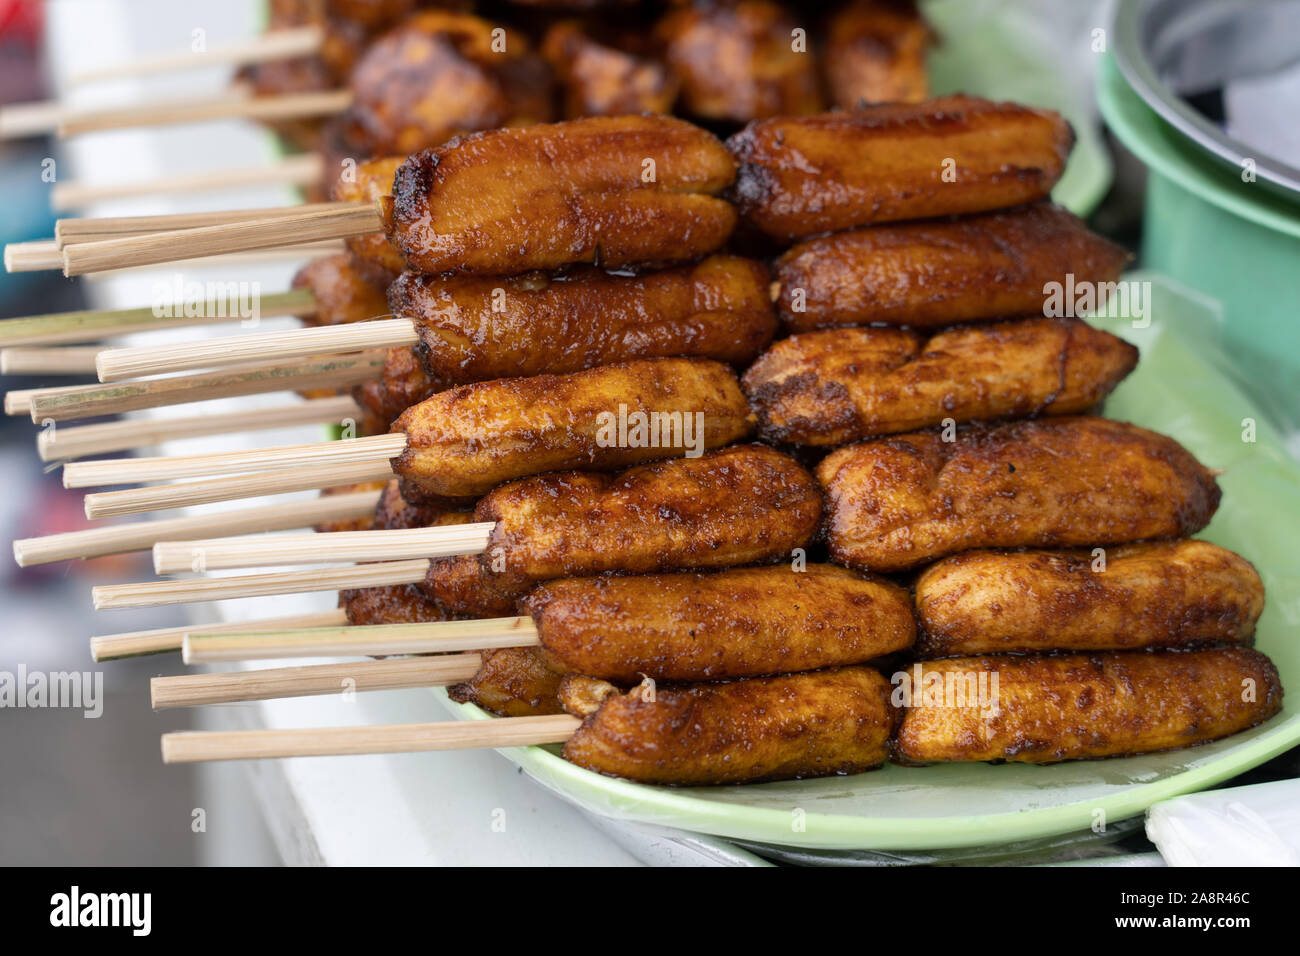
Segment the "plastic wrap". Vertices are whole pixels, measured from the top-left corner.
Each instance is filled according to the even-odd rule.
[[[1300,866],[1300,780],[1285,780],[1184,796],[1151,806],[1146,821],[1146,833],[1171,866]]]

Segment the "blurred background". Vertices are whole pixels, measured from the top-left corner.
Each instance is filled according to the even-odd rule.
[[[238,768],[164,767],[157,752],[160,733],[192,727],[193,711],[151,712],[146,689],[151,676],[184,670],[172,655],[93,665],[86,645],[90,636],[187,624],[187,609],[176,607],[96,613],[91,608],[90,585],[151,579],[148,554],[132,554],[19,569],[10,559],[0,562],[0,669],[12,671],[22,662],[30,671],[102,671],[105,697],[102,718],[86,720],[79,709],[0,709],[0,762],[7,770],[0,794],[0,865],[106,864],[147,865],[275,862],[273,851],[247,796],[245,773]],[[114,32],[94,31],[108,4],[76,1],[0,0],[0,103],[41,101],[57,95],[50,51],[99,35],[108,51],[85,45],[83,61],[102,55],[116,63],[138,53],[187,49],[191,30],[200,22],[217,42],[255,34],[263,12],[259,2],[206,3],[132,2]],[[53,157],[60,178],[123,180],[150,171],[132,147],[133,131],[84,138],[73,146],[44,138],[0,141],[0,244],[52,236],[54,220],[42,163]],[[0,470],[6,489],[0,500],[0,528],[6,541],[89,527],[78,492],[62,488],[58,471],[44,466],[35,453],[36,428],[27,416],[0,418]],[[0,273],[0,318],[147,303],[152,299],[144,280],[66,279],[57,272]],[[108,89],[126,102],[184,94],[184,85],[219,90],[229,79],[219,69],[143,84],[143,89]],[[185,126],[166,132],[170,172],[207,161]],[[191,830],[193,809],[207,808],[228,788],[221,839]],[[221,129],[205,134],[239,152],[263,137],[261,131]],[[93,381],[93,377],[47,379],[7,376],[2,385],[8,390]],[[87,154],[121,158],[109,169],[89,169]],[[248,205],[274,205],[275,195],[253,197]],[[231,196],[215,195],[210,205],[220,209]],[[287,289],[287,274],[270,279]],[[171,211],[155,199],[150,211]]]

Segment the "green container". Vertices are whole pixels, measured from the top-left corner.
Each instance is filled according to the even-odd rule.
[[[1227,367],[1264,411],[1286,430],[1300,428],[1300,250],[1300,202],[1261,182],[1253,182],[1170,126],[1149,107],[1129,85],[1109,55],[1098,76],[1098,103],[1106,122],[1121,142],[1149,168],[1141,264],[1214,300],[1219,320],[1217,339]]]

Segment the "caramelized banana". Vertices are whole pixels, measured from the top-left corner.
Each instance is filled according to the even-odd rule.
[[[1188,539],[1121,546],[1103,552],[971,551],[941,561],[924,570],[916,582],[916,604],[923,631],[917,651],[926,656],[1057,650],[1085,651],[1188,646],[1211,643],[1249,643],[1264,605],[1264,587],[1252,564],[1234,553],[1204,541]]]
[[[680,120],[655,115],[587,119],[472,134],[411,157],[397,169],[391,197],[380,201],[388,236],[414,270],[431,273],[457,272],[501,275],[552,269],[575,263],[593,263],[607,268],[686,261],[715,251],[728,239],[737,219],[733,206],[716,196],[733,181],[736,166],[727,150],[711,134]]]
[[[913,0],[851,0],[832,15],[827,25],[824,71],[833,105],[850,110],[865,104],[896,102],[919,102],[929,96],[925,57],[932,40],[931,30],[917,11]]]
[[[661,359],[608,365],[569,375],[496,380],[442,391],[401,414],[392,429],[408,434],[407,448],[393,462],[395,473],[418,484],[424,491],[446,496],[481,495],[503,482],[531,474],[573,468],[608,469],[684,454],[694,454],[744,438],[752,429],[747,403],[732,370],[718,363],[696,359]]]
[[[413,346],[397,346],[387,350],[381,378],[363,383],[353,389],[353,396],[366,412],[366,422],[363,431],[367,434],[387,432],[395,420],[406,410],[448,387],[447,383],[429,375]]]
[[[514,717],[563,713],[556,695],[562,678],[544,665],[535,648],[508,648],[483,652],[481,669],[470,680],[448,688],[449,697],[460,703],[472,703],[499,716]]]
[[[779,313],[788,330],[795,332],[849,325],[884,324],[928,327],[1017,316],[1045,315],[1045,286],[1064,282],[1067,273],[1102,290],[1117,280],[1129,257],[1123,249],[1090,232],[1081,220],[1064,210],[1044,203],[1007,211],[937,221],[875,226],[808,240],[790,248],[775,265]]]
[[[692,684],[676,687],[634,688],[625,694],[608,694],[564,746],[564,758],[589,770],[651,784],[674,785],[710,785],[857,773],[883,764],[895,717],[888,702],[889,684],[878,672],[862,666],[719,683]]]
[[[743,219],[773,238],[787,240],[876,223],[987,211],[1044,199],[1061,174],[1074,137],[1068,123],[1055,112],[964,96],[948,96],[916,104],[889,104],[799,118],[780,118],[756,121],[727,141],[740,166],[733,194]]]
[[[460,555],[432,560],[424,581],[417,585],[422,593],[453,615],[475,617],[501,617],[514,615],[517,601],[526,594],[531,585],[529,581],[495,575],[483,565],[478,555]]]
[[[451,616],[450,610],[428,596],[416,584],[345,590],[340,593],[340,606],[346,610],[350,626],[424,622],[445,620]],[[442,503],[434,505],[415,505],[404,499],[395,480],[385,485],[369,527],[378,530],[402,529],[463,524],[472,519],[472,511]]]
[[[347,113],[347,138],[368,155],[407,154],[442,144],[455,135],[479,130],[551,121],[551,73],[545,62],[531,51],[524,35],[469,14],[432,10],[411,17],[372,43],[353,70],[349,82],[354,101]]]
[[[355,626],[434,622],[448,619],[450,615],[441,605],[427,597],[417,585],[397,585],[345,590],[340,592],[339,606],[345,610],[349,625]]]
[[[433,500],[416,502],[409,501],[402,493],[399,482],[392,480],[385,484],[377,504],[372,526],[381,530],[409,529],[445,525],[463,524],[472,520],[472,506],[468,507],[463,503]]]
[[[341,176],[332,184],[330,194],[333,201],[375,204],[392,193],[395,173],[405,160],[405,156],[379,158],[357,164],[350,176]],[[358,259],[376,266],[396,275],[406,268],[405,260],[384,234],[380,232],[350,237],[345,240],[346,247]],[[378,315],[387,312],[386,307]]]
[[[678,91],[678,83],[663,64],[602,42],[590,35],[578,21],[566,20],[554,24],[547,31],[542,44],[542,53],[554,71],[563,91],[564,111],[566,118],[627,115],[650,113],[666,114],[670,112]]]
[[[646,676],[665,681],[716,680],[809,670],[864,662],[911,647],[916,633],[910,596],[902,587],[832,566],[814,564],[799,572],[784,565],[713,572],[567,578],[540,585],[520,602],[521,612],[531,615],[538,629],[543,660],[557,672],[580,674],[629,685]]]
[[[821,498],[813,477],[791,458],[763,445],[743,445],[724,448],[695,459],[677,459],[631,469],[619,475],[580,472],[543,475],[506,484],[480,500],[474,520],[496,522],[480,559],[499,581],[522,588],[556,578],[619,571],[638,573],[730,567],[789,558],[792,549],[807,547],[821,517]]]
[[[664,356],[694,356],[739,365],[749,364],[772,339],[776,325],[769,299],[767,268],[752,260],[717,254],[695,265],[657,271],[638,276],[619,276],[584,267],[556,279],[537,274],[509,278],[428,276],[405,272],[389,289],[389,301],[394,314],[412,319],[420,333],[419,353],[426,367],[439,379],[458,384],[503,377],[569,373],[612,362]]]
[[[757,360],[744,376],[743,385],[758,418],[760,438],[775,443],[820,446],[839,445],[876,435],[911,431],[943,423],[1081,413],[1097,405],[1137,364],[1137,349],[1120,339],[1077,320],[1033,319],[954,329],[932,335],[892,328],[850,328],[801,334],[782,340]]]
[[[1220,492],[1213,474],[1173,439],[1126,423],[1091,417],[1069,417],[964,428],[949,442],[941,431],[911,433],[861,443],[834,451],[818,465],[817,475],[826,493],[826,527],[832,559],[849,567],[880,572],[903,571],[967,549],[995,547],[1079,547],[1188,536],[1206,525],[1218,507]]]
[[[956,658],[916,665],[911,674],[911,705],[905,711],[895,744],[897,755],[906,762],[1003,761],[1034,763],[1140,754],[1184,747],[1225,737],[1266,721],[1280,710],[1283,693],[1276,669],[1266,656],[1245,647],[1192,651],[1142,651],[1052,656],[999,656]],[[976,688],[984,685],[984,701]]]
[[[683,111],[701,119],[741,123],[764,117],[815,113],[824,108],[814,62],[807,50],[794,49],[794,31],[798,26],[781,6],[768,0],[740,0],[732,4],[688,6],[668,12],[655,31],[664,48],[664,57],[681,84]]]
[[[292,281],[292,289],[309,289],[316,303],[316,312],[304,320],[306,324],[319,326],[347,324],[382,317],[388,313],[386,290],[395,276],[381,267],[343,252],[312,260],[298,270]]]

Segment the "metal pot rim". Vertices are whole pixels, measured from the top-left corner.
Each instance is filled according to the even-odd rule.
[[[1127,82],[1150,108],[1182,135],[1218,159],[1240,170],[1248,159],[1253,161],[1259,181],[1287,193],[1293,199],[1300,195],[1300,170],[1235,139],[1194,109],[1158,77],[1144,46],[1152,12],[1170,6],[1169,0],[1116,0],[1111,30],[1116,64]],[[1192,8],[1185,0],[1180,0],[1178,5],[1182,12]]]

